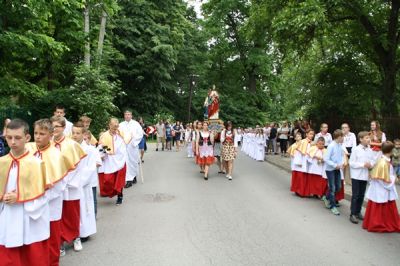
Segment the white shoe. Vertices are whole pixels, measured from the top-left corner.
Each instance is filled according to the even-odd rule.
[[[232,180],[232,176],[228,176],[228,179],[231,180]]]
[[[60,257],[64,257],[66,254],[65,248],[60,248]]]
[[[76,238],[73,242],[74,246],[74,250],[77,251],[77,252],[82,250],[83,249],[80,238]]]

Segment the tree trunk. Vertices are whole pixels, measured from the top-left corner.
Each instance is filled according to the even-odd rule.
[[[107,14],[105,10],[103,10],[101,20],[99,35],[98,46],[97,52],[98,60],[98,67],[100,67],[101,63],[101,56],[102,58],[104,40],[106,27]]]
[[[84,13],[84,29],[85,41],[84,60],[86,66],[89,67],[90,67],[91,62],[90,45],[90,24],[89,8],[90,10],[89,4],[90,3],[86,2]]]
[[[383,90],[381,101],[382,101],[381,112],[383,116],[388,117],[398,116],[399,112],[397,104],[397,99],[398,99],[396,91],[397,91],[396,72],[396,67],[395,62],[388,62],[388,64],[382,66],[382,72],[383,78],[382,82]],[[391,57],[388,61],[394,61]]]
[[[254,72],[254,69],[251,69],[253,70],[249,73],[248,74],[248,84],[250,92],[255,93],[257,88],[257,76]]]

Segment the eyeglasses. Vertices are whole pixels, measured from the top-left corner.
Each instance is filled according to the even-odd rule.
[[[63,128],[65,126],[61,126],[55,125],[57,126],[53,126],[53,128]]]

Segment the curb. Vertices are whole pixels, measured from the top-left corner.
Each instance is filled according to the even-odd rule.
[[[265,161],[270,164],[274,166],[291,174],[292,171],[286,167],[279,164],[270,160],[269,161],[267,157],[265,160]],[[351,199],[352,195],[345,191],[345,200],[351,202]],[[367,201],[364,199],[363,207],[366,207],[367,205]]]

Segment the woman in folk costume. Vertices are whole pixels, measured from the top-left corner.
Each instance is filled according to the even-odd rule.
[[[225,125],[225,129],[221,132],[221,141],[222,145],[221,158],[225,165],[224,167],[226,171],[226,177],[230,180],[232,180],[233,162],[237,155],[237,144],[235,141],[235,135],[233,127],[232,122],[228,121]]]
[[[214,152],[214,156],[216,159],[217,164],[219,168],[218,174],[225,174],[224,168],[224,162],[221,158],[221,148],[222,150],[221,136],[222,132],[213,131],[214,137],[214,142],[213,146]]]
[[[400,218],[396,203],[398,196],[395,184],[396,176],[390,161],[394,145],[392,142],[382,142],[381,149],[383,154],[375,165],[370,174],[370,183],[365,197],[368,198],[368,203],[362,227],[370,232],[400,232]]]
[[[102,158],[103,162],[101,167],[99,169],[99,177],[100,195],[103,197],[109,197],[111,198],[117,195],[117,200],[116,204],[118,205],[122,204],[123,196],[123,189],[125,185],[126,171],[126,164],[127,154],[126,145],[123,137],[118,130],[119,126],[118,119],[112,117],[109,122],[109,130],[105,132],[100,136],[99,143],[103,153]]]
[[[193,133],[194,140],[193,138],[194,145],[195,159],[195,163],[199,165],[200,169],[200,173],[204,173],[205,172],[204,167],[204,165],[200,164],[199,161],[199,157],[197,145],[197,141],[199,137],[200,131],[202,130],[203,126],[203,122],[198,121],[197,124],[197,125]]]
[[[196,152],[198,155],[197,160],[197,164],[199,164],[203,170],[204,172],[204,180],[208,180],[208,175],[209,167],[214,163],[215,159],[213,152],[213,146],[214,138],[213,134],[209,131],[208,126],[208,122],[204,121],[202,124],[202,130],[198,133],[196,141]]]
[[[326,152],[325,145],[325,141],[324,137],[319,137],[316,142],[316,145],[310,148],[307,156],[308,166],[308,178],[309,194],[315,196],[322,197],[326,192],[327,186],[327,182],[324,162],[323,158]]]
[[[301,141],[297,146],[297,153],[295,153],[294,157],[292,177],[291,191],[297,193],[295,194],[302,197],[310,195],[308,183],[308,171],[307,154],[311,147],[315,132],[310,128],[306,133],[306,138]]]
[[[255,154],[254,159],[261,162],[262,161],[264,161],[265,153],[265,146],[266,142],[264,137],[263,130],[261,129],[257,129],[257,132],[255,136]]]
[[[374,154],[375,159],[376,161],[379,160],[382,154],[381,149],[382,143],[386,141],[386,137],[385,133],[381,131],[380,123],[377,121],[372,121],[370,127],[371,127],[370,136],[371,139],[370,146]]]
[[[45,266],[49,265],[49,253],[48,239],[50,235],[50,223],[48,199],[45,193],[46,189],[51,185],[51,181],[46,177],[46,171],[44,162],[34,156],[32,151],[28,150],[25,145],[29,142],[30,138],[28,124],[24,121],[17,119],[13,119],[6,127],[5,134],[7,142],[10,148],[10,153],[0,158],[0,265],[27,266],[25,265]]]
[[[184,137],[185,143],[187,147],[187,157],[189,158],[193,158],[194,156],[192,142],[192,137],[193,137],[192,133],[192,129],[190,125],[188,123],[186,126],[185,134],[184,132]]]

